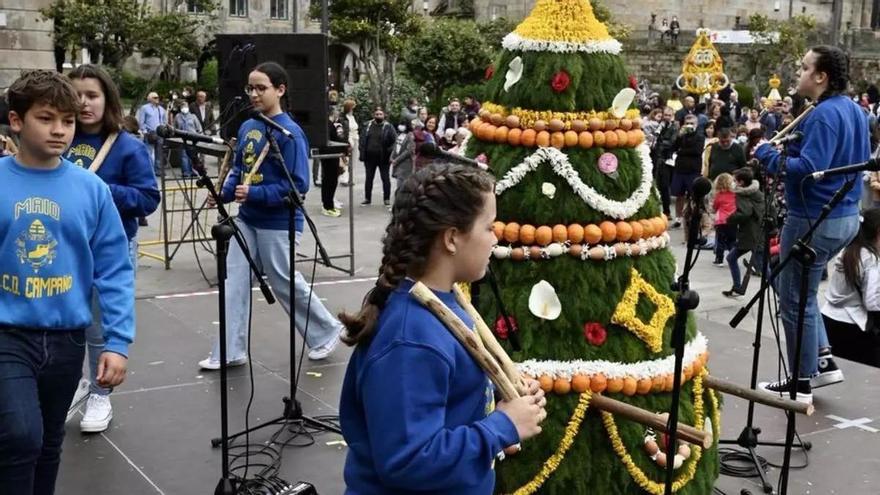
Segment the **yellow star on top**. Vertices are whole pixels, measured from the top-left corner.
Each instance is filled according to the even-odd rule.
[[[659,292],[644,279],[634,267],[631,271],[630,285],[624,293],[611,318],[612,323],[623,326],[634,333],[638,337],[645,342],[647,346],[652,352],[656,353],[662,351],[662,337],[667,321],[675,312],[675,305],[671,298]],[[650,321],[646,323],[639,319],[636,314],[636,308],[641,295],[645,296],[657,307]]]

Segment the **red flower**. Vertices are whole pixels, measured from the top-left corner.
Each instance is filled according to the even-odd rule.
[[[499,316],[496,320],[494,326],[494,330],[497,336],[502,339],[507,339],[509,332],[508,325],[503,316]],[[516,321],[514,317],[510,316],[509,318],[513,332],[515,332],[519,329]]]
[[[561,70],[554,75],[551,82],[551,86],[554,91],[558,93],[562,92],[566,90],[570,83],[570,76],[565,70]]]
[[[636,90],[638,90],[638,82],[637,78],[633,75],[629,75],[628,80],[629,78],[629,84],[631,89]]]
[[[585,338],[591,345],[600,346],[605,343],[607,336],[607,331],[600,323],[594,322],[589,322],[584,325],[584,334]]]
[[[488,80],[492,78],[495,72],[495,70],[494,65],[490,65],[486,68],[485,73],[485,80]]]

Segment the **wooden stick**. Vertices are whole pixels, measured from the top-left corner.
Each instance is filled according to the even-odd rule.
[[[704,376],[704,384],[708,387],[721,392],[772,407],[791,411],[810,416],[814,413],[815,409],[813,405],[780,397],[743,387],[728,381],[710,375]]]
[[[413,296],[443,322],[447,328],[463,345],[480,366],[489,376],[491,381],[496,385],[503,400],[508,401],[518,398],[520,394],[514,384],[504,372],[498,363],[482,344],[473,331],[468,328],[461,319],[446,306],[433,292],[420,282],[416,282],[410,291]]]
[[[514,385],[516,385],[521,395],[525,392],[525,384],[520,373],[511,359],[497,340],[492,332],[487,325],[482,317],[457,285],[453,289],[456,299],[459,304],[469,315],[474,320],[479,336],[487,350],[494,356],[501,366],[504,372]]]
[[[769,140],[769,144],[776,144],[778,140],[784,137],[796,127],[809,113],[815,109],[815,105],[809,104],[803,110],[800,115],[796,118],[787,126],[780,131],[778,131],[774,137]]]
[[[237,137],[231,138],[226,152],[225,153],[218,170],[218,178],[216,187],[219,193],[222,189],[223,185],[228,174],[231,169],[231,164],[235,151],[234,151],[237,144]]]
[[[668,433],[668,413],[653,413],[638,407],[598,394],[593,394],[590,400],[590,406],[614,414],[650,427],[659,432]],[[692,426],[679,422],[677,435],[680,440],[707,448],[711,446],[713,441],[713,436],[708,432],[696,429]]]

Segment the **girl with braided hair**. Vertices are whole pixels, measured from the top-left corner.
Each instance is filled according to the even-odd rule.
[[[344,470],[348,494],[386,493],[405,494],[492,494],[495,482],[493,461],[502,450],[540,433],[546,401],[536,382],[530,380],[528,393],[521,398],[493,406],[493,388],[486,375],[458,341],[433,314],[408,293],[417,280],[429,287],[471,329],[474,322],[458,304],[452,291],[454,283],[476,281],[484,276],[492,248],[497,244],[492,227],[496,212],[493,180],[489,174],[476,168],[436,163],[413,174],[396,193],[392,219],[383,240],[383,257],[376,286],[369,292],[359,313],[339,315],[348,330],[343,341],[355,347],[344,378],[340,407],[340,422],[349,450]]]
[[[803,58],[798,74],[797,93],[815,102],[816,107],[797,127],[803,135],[801,140],[788,145],[783,166],[782,153],[767,143],[758,146],[754,155],[771,174],[777,174],[784,168],[785,195],[788,213],[781,235],[781,256],[786,258],[798,239],[806,233],[834,194],[853,176],[835,175],[818,182],[809,178],[810,173],[867,161],[871,157],[867,117],[857,104],[847,97],[849,58],[840,48],[828,46],[815,46]],[[809,284],[799,370],[791,370],[791,378],[759,384],[763,390],[779,395],[787,395],[792,385],[791,380],[797,380],[797,399],[804,402],[812,402],[812,389],[843,381],[843,375],[833,360],[827,334],[817,303],[817,291],[826,264],[853,239],[859,228],[859,203],[862,181],[857,179],[855,186],[834,209],[814,233],[811,244],[817,256],[808,268]],[[780,310],[785,330],[789,363],[794,364],[801,265],[793,261],[780,273],[777,288],[780,298]]]

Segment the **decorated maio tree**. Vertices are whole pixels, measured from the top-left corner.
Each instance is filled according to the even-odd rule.
[[[481,297],[479,309],[503,343],[515,331],[522,350],[511,354],[521,371],[538,379],[548,394],[548,417],[542,434],[497,465],[499,493],[598,494],[662,494],[665,462],[676,463],[674,491],[681,494],[708,495],[718,472],[716,445],[706,450],[680,442],[675,459],[666,460],[663,437],[634,422],[590,408],[591,393],[601,393],[652,412],[668,412],[671,399],[673,360],[670,344],[674,311],[674,259],[668,249],[667,220],[662,214],[652,179],[652,167],[637,111],[631,108],[634,82],[620,56],[621,46],[595,17],[587,0],[539,0],[530,16],[503,40],[504,52],[486,73],[489,99],[472,125],[474,136],[466,145],[466,155],[486,161],[497,176],[498,221],[494,229],[499,241],[491,260],[512,325],[506,325],[493,297]],[[691,319],[687,326],[681,422],[717,432],[718,398],[701,383],[708,355],[706,340]]]

